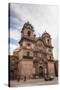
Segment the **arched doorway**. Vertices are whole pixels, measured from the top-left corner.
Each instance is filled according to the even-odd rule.
[[[14,71],[12,69],[10,72],[10,80],[14,80]]]
[[[39,78],[43,78],[43,67],[41,66],[39,66]]]
[[[10,80],[16,80],[16,71],[14,70],[10,70]]]

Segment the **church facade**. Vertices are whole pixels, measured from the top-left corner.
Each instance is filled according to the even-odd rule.
[[[34,33],[34,29],[32,25],[28,22],[26,22],[23,26],[22,30],[21,31],[21,38],[19,42],[20,47],[13,52],[13,57],[16,57],[17,63],[17,70],[16,68],[15,72],[17,75],[15,76],[20,76],[20,78],[24,78],[25,75],[27,79],[28,78],[32,78],[36,76],[39,78],[41,77],[42,78],[46,76],[47,75],[55,76],[55,69],[54,65],[55,61],[53,55],[53,48],[50,34],[45,31],[42,35],[41,37],[36,37],[36,35]],[[12,72],[14,69],[13,67],[13,69]]]

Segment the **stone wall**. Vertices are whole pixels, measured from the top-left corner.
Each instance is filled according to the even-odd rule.
[[[48,60],[48,75],[55,76],[55,71],[54,66],[54,62],[49,62]]]
[[[25,60],[21,60],[19,64],[19,71],[20,75],[24,77],[25,75],[27,78],[31,78],[33,73],[33,61],[28,59],[23,59]]]

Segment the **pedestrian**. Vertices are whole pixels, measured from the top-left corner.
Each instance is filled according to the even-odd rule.
[[[26,76],[24,76],[24,81],[26,81]]]
[[[19,83],[20,80],[20,76],[17,76],[17,80]]]

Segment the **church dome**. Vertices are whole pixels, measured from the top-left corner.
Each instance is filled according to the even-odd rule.
[[[28,20],[23,26],[22,31],[26,28],[27,29],[32,29],[30,30],[34,31],[33,28],[33,27],[29,22]]]
[[[50,34],[45,31],[42,35],[42,38],[47,37],[51,38],[50,37]]]

